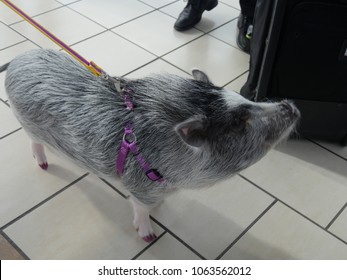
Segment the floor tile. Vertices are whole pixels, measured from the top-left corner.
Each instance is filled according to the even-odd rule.
[[[189,75],[183,71],[160,59],[158,59],[153,62],[133,72],[126,76],[126,77],[131,78],[141,78],[154,74],[164,74],[166,73],[173,74],[188,78],[191,78],[191,75]]]
[[[111,75],[118,76],[124,75],[142,66],[155,59],[155,56],[140,48],[117,35],[109,31],[85,41],[74,46],[74,49],[79,52],[85,57],[93,61]]]
[[[206,35],[196,40],[163,57],[163,59],[168,61],[176,65],[185,71],[190,72],[192,68],[198,68],[205,71],[214,83],[219,86],[222,86],[230,82],[235,78],[248,70],[248,66],[249,56],[237,49],[208,35]]]
[[[111,28],[119,25],[125,22],[129,21],[153,10],[154,9],[136,0],[100,0],[96,1],[92,0],[83,0],[70,5],[71,8],[75,10],[96,22],[107,28]]]
[[[0,236],[0,260],[22,260],[24,259],[12,245],[1,235]]]
[[[138,237],[137,233],[132,224],[132,212],[130,203],[96,177],[90,175],[88,176],[18,221],[6,229],[5,233],[32,259],[129,259],[145,248],[148,244]],[[161,234],[162,229],[155,225],[156,234]]]
[[[187,3],[183,2],[185,1],[180,0],[180,1],[173,2],[173,3],[166,6],[160,9],[160,11],[166,14],[171,16],[173,18],[175,22],[179,15],[187,4]]]
[[[239,16],[239,11],[234,8],[220,2],[213,10],[209,11],[205,11],[202,15],[201,21],[197,24],[195,26],[196,29],[206,32],[208,32],[235,18]],[[178,1],[161,9],[163,12],[168,14],[177,19],[179,15],[187,4],[182,1]],[[185,31],[181,33],[188,32]]]
[[[203,13],[202,20],[194,27],[200,30],[205,32],[209,32],[214,29],[238,17],[239,13],[239,11],[234,8],[231,7],[220,2],[219,3],[213,10],[209,11]]]
[[[0,4],[0,21],[4,23],[9,25],[10,24],[17,22],[22,21],[22,18],[13,11],[3,3],[1,1]]]
[[[249,259],[253,260],[260,259],[301,259],[305,260],[310,259],[347,259],[347,245],[338,240],[331,235],[310,222],[281,203],[277,202],[232,248],[224,255],[222,259]]]
[[[82,1],[80,0],[56,0],[56,1],[61,3],[65,5],[70,4],[74,2]]]
[[[3,49],[24,41],[26,40],[25,38],[5,25],[0,22],[0,33],[3,39],[0,42],[0,49]]]
[[[140,1],[149,5],[155,8],[159,8],[174,2],[181,1],[179,0],[140,0]]]
[[[24,42],[17,44],[14,46],[5,49],[0,51],[0,60],[2,63],[6,63],[9,62],[18,55],[21,54],[26,51],[33,49],[37,49],[39,47],[29,41],[24,41]]]
[[[1,74],[0,72],[0,99],[4,101],[7,101],[8,99],[6,94],[5,87],[4,85],[5,81],[6,72],[2,72]]]
[[[232,90],[238,93],[240,93],[241,89],[246,82],[248,77],[249,72],[246,72],[246,73],[242,75],[236,79],[232,82],[227,85],[226,84],[226,89]]]
[[[347,162],[339,158],[322,148],[310,142],[302,140],[290,141],[269,152],[269,154],[256,164],[242,172],[242,174],[256,184],[281,200],[324,227],[328,225],[342,207],[347,202]]]
[[[338,217],[331,226],[330,225],[329,231],[333,233],[347,242],[347,208],[344,209],[344,210]]]
[[[183,190],[169,197],[158,207],[153,212],[152,216],[158,221],[168,228],[181,239],[207,259],[214,259],[250,224],[274,201],[268,196],[251,185],[239,177],[236,176],[231,179],[209,188],[198,190]]]
[[[189,249],[168,233],[164,233],[166,234],[162,237],[154,244],[141,255],[136,259],[141,260],[201,260],[198,256]]]
[[[173,27],[174,23],[174,19],[169,16],[157,11],[156,11],[112,30],[138,45],[143,47],[147,50],[159,56],[163,55],[202,35],[203,34],[195,29],[192,29],[184,33],[176,31]],[[162,34],[159,37],[158,34]]]
[[[29,0],[31,1],[23,0],[12,0],[11,2],[19,8],[24,12],[30,16],[34,16],[43,13],[57,8],[61,6],[62,5],[58,2],[53,0]],[[11,24],[20,21],[24,20],[13,11],[2,3],[0,5],[0,20],[7,24]],[[7,9],[12,12],[9,12],[3,9]]]
[[[24,42],[16,45],[5,49],[0,51],[0,57],[1,65],[5,63],[10,62],[13,58],[22,53],[28,50],[33,49],[38,47],[32,43],[28,41]],[[1,74],[0,72],[0,99],[5,100],[3,101],[7,100],[7,98],[4,85],[6,72],[2,72]]]
[[[230,22],[210,32],[210,35],[219,39],[237,48],[238,48],[237,41],[236,43],[237,33],[237,19],[235,19]]]
[[[0,176],[1,187],[0,192],[0,227],[8,223],[34,206],[80,177],[86,172],[75,166],[75,165],[64,159],[59,158],[48,150],[45,151],[50,165],[47,171],[41,170],[37,165],[31,154],[31,147],[29,139],[22,129],[17,132],[6,137],[0,141],[0,152],[2,165]]]
[[[221,0],[223,1],[219,1],[221,2],[228,5],[233,7],[239,10],[240,10],[240,0]]]
[[[322,141],[317,141],[318,144],[333,152],[347,160],[347,146],[342,146],[337,143],[326,142]]]
[[[89,20],[68,8],[63,7],[33,18],[36,21],[65,43],[70,45],[80,41],[104,31],[105,29],[99,25]],[[44,48],[60,49],[61,48],[29,24],[26,22],[20,22],[12,25],[12,27],[27,38]]]
[[[10,109],[7,105],[0,101],[0,138],[1,138],[10,133],[20,128],[21,126],[17,120],[14,116]]]

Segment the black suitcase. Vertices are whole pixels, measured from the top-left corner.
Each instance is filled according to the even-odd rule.
[[[343,144],[347,145],[347,0],[258,0],[255,13],[253,35],[251,43],[251,52],[250,69],[247,81],[240,91],[242,95],[252,100],[259,101],[266,99],[281,99],[285,98],[293,100],[303,114],[299,128],[299,134],[305,137],[335,141],[339,141]]]

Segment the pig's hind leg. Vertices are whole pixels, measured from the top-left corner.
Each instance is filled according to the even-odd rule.
[[[44,147],[43,145],[35,142],[32,142],[32,150],[33,156],[36,160],[38,164],[43,170],[47,170],[48,166],[47,159],[45,154]]]
[[[155,240],[157,237],[154,232],[151,225],[149,213],[150,213],[151,207],[146,206],[141,203],[136,199],[133,197],[131,197],[130,200],[132,204],[134,212],[134,219],[133,223],[139,235],[143,240],[147,242],[151,242]]]

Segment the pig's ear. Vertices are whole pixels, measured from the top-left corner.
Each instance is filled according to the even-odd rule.
[[[202,71],[198,69],[193,69],[192,72],[192,74],[195,80],[200,81],[207,83],[211,83],[207,75]]]
[[[197,115],[192,117],[181,123],[177,125],[175,129],[178,134],[182,139],[182,140],[190,146],[197,147],[201,147],[205,141],[206,139],[206,135],[207,119],[206,117],[201,115]]]

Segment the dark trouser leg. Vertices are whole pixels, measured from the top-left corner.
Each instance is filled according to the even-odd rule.
[[[253,18],[256,4],[257,0],[240,0],[241,13],[245,16],[251,18]]]
[[[245,52],[249,53],[250,51],[250,42],[252,34],[253,28],[253,20],[256,3],[258,1],[254,0],[240,0],[241,12],[241,13],[239,17],[237,27],[238,25],[237,45],[238,43],[239,48]]]

